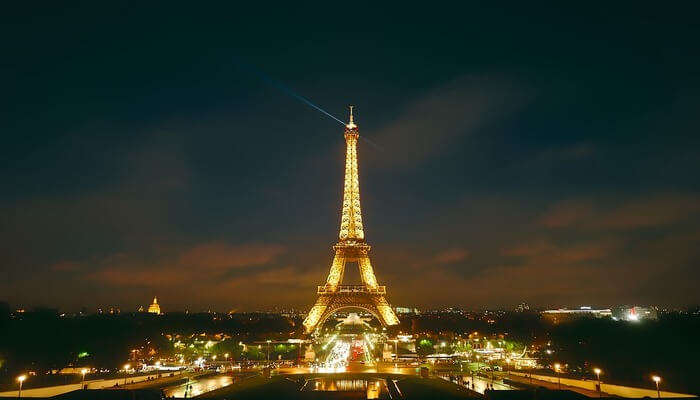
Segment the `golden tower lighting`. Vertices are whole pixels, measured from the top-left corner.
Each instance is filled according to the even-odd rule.
[[[317,290],[318,298],[303,323],[306,332],[311,333],[336,311],[345,308],[361,308],[375,315],[384,326],[396,325],[400,322],[385,297],[387,287],[378,285],[369,257],[370,246],[366,243],[361,213],[357,151],[357,143],[359,136],[358,126],[354,123],[353,109],[350,105],[350,119],[345,128],[346,152],[344,189],[339,236],[339,241],[333,247],[335,253],[326,283]],[[346,262],[357,262],[360,272],[362,285],[342,285]]]

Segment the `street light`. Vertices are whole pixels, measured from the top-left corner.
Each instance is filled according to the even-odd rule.
[[[267,340],[267,363],[269,367],[270,355],[270,346],[271,340]]]
[[[560,372],[561,365],[559,363],[555,363],[554,366],[555,372],[557,373],[558,381],[558,390],[561,390]]]
[[[661,379],[659,376],[655,375],[653,377],[652,375],[652,380],[655,382],[657,391],[657,398],[660,399],[661,399],[660,395],[659,384],[661,380]]]
[[[124,385],[126,385],[127,381],[127,375],[128,371],[130,368],[130,364],[125,364],[124,367],[125,374]]]
[[[602,397],[602,387],[600,379],[600,375],[602,371],[600,368],[594,368],[593,372],[597,375],[598,385],[599,397]]]
[[[85,380],[85,376],[88,371],[87,369],[83,368],[81,371],[82,376],[81,387],[81,388],[85,389],[85,385],[84,384]]]
[[[23,382],[26,380],[27,376],[25,375],[21,375],[17,377],[17,382],[18,380],[19,384],[18,398],[21,398],[22,386]]]

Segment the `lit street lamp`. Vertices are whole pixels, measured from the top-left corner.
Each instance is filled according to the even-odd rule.
[[[267,340],[267,363],[269,367],[270,355],[270,346],[271,340]]]
[[[398,358],[398,351],[397,349],[398,339],[394,339],[389,341],[393,341],[395,345],[395,358],[394,356],[395,362]]]
[[[561,366],[559,363],[555,363],[554,365],[554,369],[557,374],[558,380],[558,390],[561,390],[560,371]]]
[[[594,368],[594,372],[597,376],[598,384],[599,397],[602,397],[602,387],[600,379],[601,369],[599,368]]]
[[[124,367],[125,374],[124,385],[126,385],[127,381],[127,374],[130,367],[130,364],[125,364]]]
[[[23,383],[26,379],[26,375],[21,375],[17,377],[17,382],[18,380],[19,384],[18,398],[21,398],[22,386]],[[657,385],[658,387],[658,384]]]
[[[85,383],[84,385],[85,380],[85,376],[88,371],[87,369],[83,368],[81,371],[82,376],[81,387],[83,389],[85,389]]]
[[[660,384],[661,379],[659,376],[655,375],[653,377],[652,375],[652,380],[655,382],[657,391],[657,398],[660,399],[661,399],[659,387],[659,382]]]

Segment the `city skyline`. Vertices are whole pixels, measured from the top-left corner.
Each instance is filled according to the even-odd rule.
[[[700,303],[695,284],[700,278],[700,199],[697,113],[700,58],[694,50],[697,33],[689,14],[640,6],[613,17],[564,5],[544,10],[469,7],[437,20],[405,10],[381,9],[360,18],[358,32],[348,32],[325,20],[322,11],[301,8],[284,17],[268,16],[264,32],[238,8],[198,20],[194,10],[144,5],[137,12],[106,5],[80,5],[68,12],[37,15],[17,4],[9,31],[19,38],[8,51],[8,116],[0,124],[8,139],[0,151],[6,184],[0,199],[6,217],[0,225],[2,258],[1,301],[24,306],[49,306],[67,309],[115,304],[134,310],[157,296],[164,309],[269,309],[280,303],[308,310],[320,279],[327,274],[342,195],[344,144],[340,124],[288,94],[293,90],[342,120],[347,104],[353,104],[366,141],[358,141],[365,230],[379,251],[372,256],[379,281],[390,286],[393,306],[492,308],[518,305],[649,304],[688,306]],[[349,268],[346,281],[361,281]]]

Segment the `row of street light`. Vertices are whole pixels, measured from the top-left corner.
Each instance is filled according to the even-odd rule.
[[[600,368],[597,367],[592,370],[596,374],[599,396],[602,397],[602,384],[600,378],[602,371]],[[561,379],[560,377],[562,372],[560,363],[555,363],[553,366],[554,370],[557,374],[558,382],[558,389],[561,390]],[[661,398],[660,393],[660,389],[659,385],[661,381],[661,377],[657,375],[652,375],[651,378],[656,385],[657,397],[659,399]]]
[[[18,392],[18,398],[21,398],[23,382],[27,379],[27,374],[23,374],[19,376],[16,379],[19,385]],[[81,371],[82,377],[81,384],[81,388],[85,388],[84,383],[85,380],[85,376],[88,371],[87,369],[83,368]]]
[[[553,370],[557,373],[558,389],[561,390],[561,373],[562,371],[560,362],[553,364]],[[596,375],[597,379],[599,396],[602,397],[602,385],[600,377],[602,370],[597,367],[592,370]],[[650,379],[655,383],[657,392],[657,398],[661,400],[660,391],[660,387],[661,377],[657,375],[653,375]],[[21,398],[23,382],[27,379],[27,375],[23,374],[16,378],[19,385],[18,398]],[[84,384],[86,375],[89,371],[84,368],[81,371],[82,378],[81,383],[81,389],[86,389]],[[125,373],[131,368],[130,364],[125,364],[124,369]],[[269,346],[270,342],[268,339],[268,362],[269,364]],[[126,385],[127,381],[126,373],[125,376],[124,385]],[[228,359],[228,353],[224,356]],[[216,356],[212,357],[215,361]],[[480,358],[477,354],[477,360]]]

